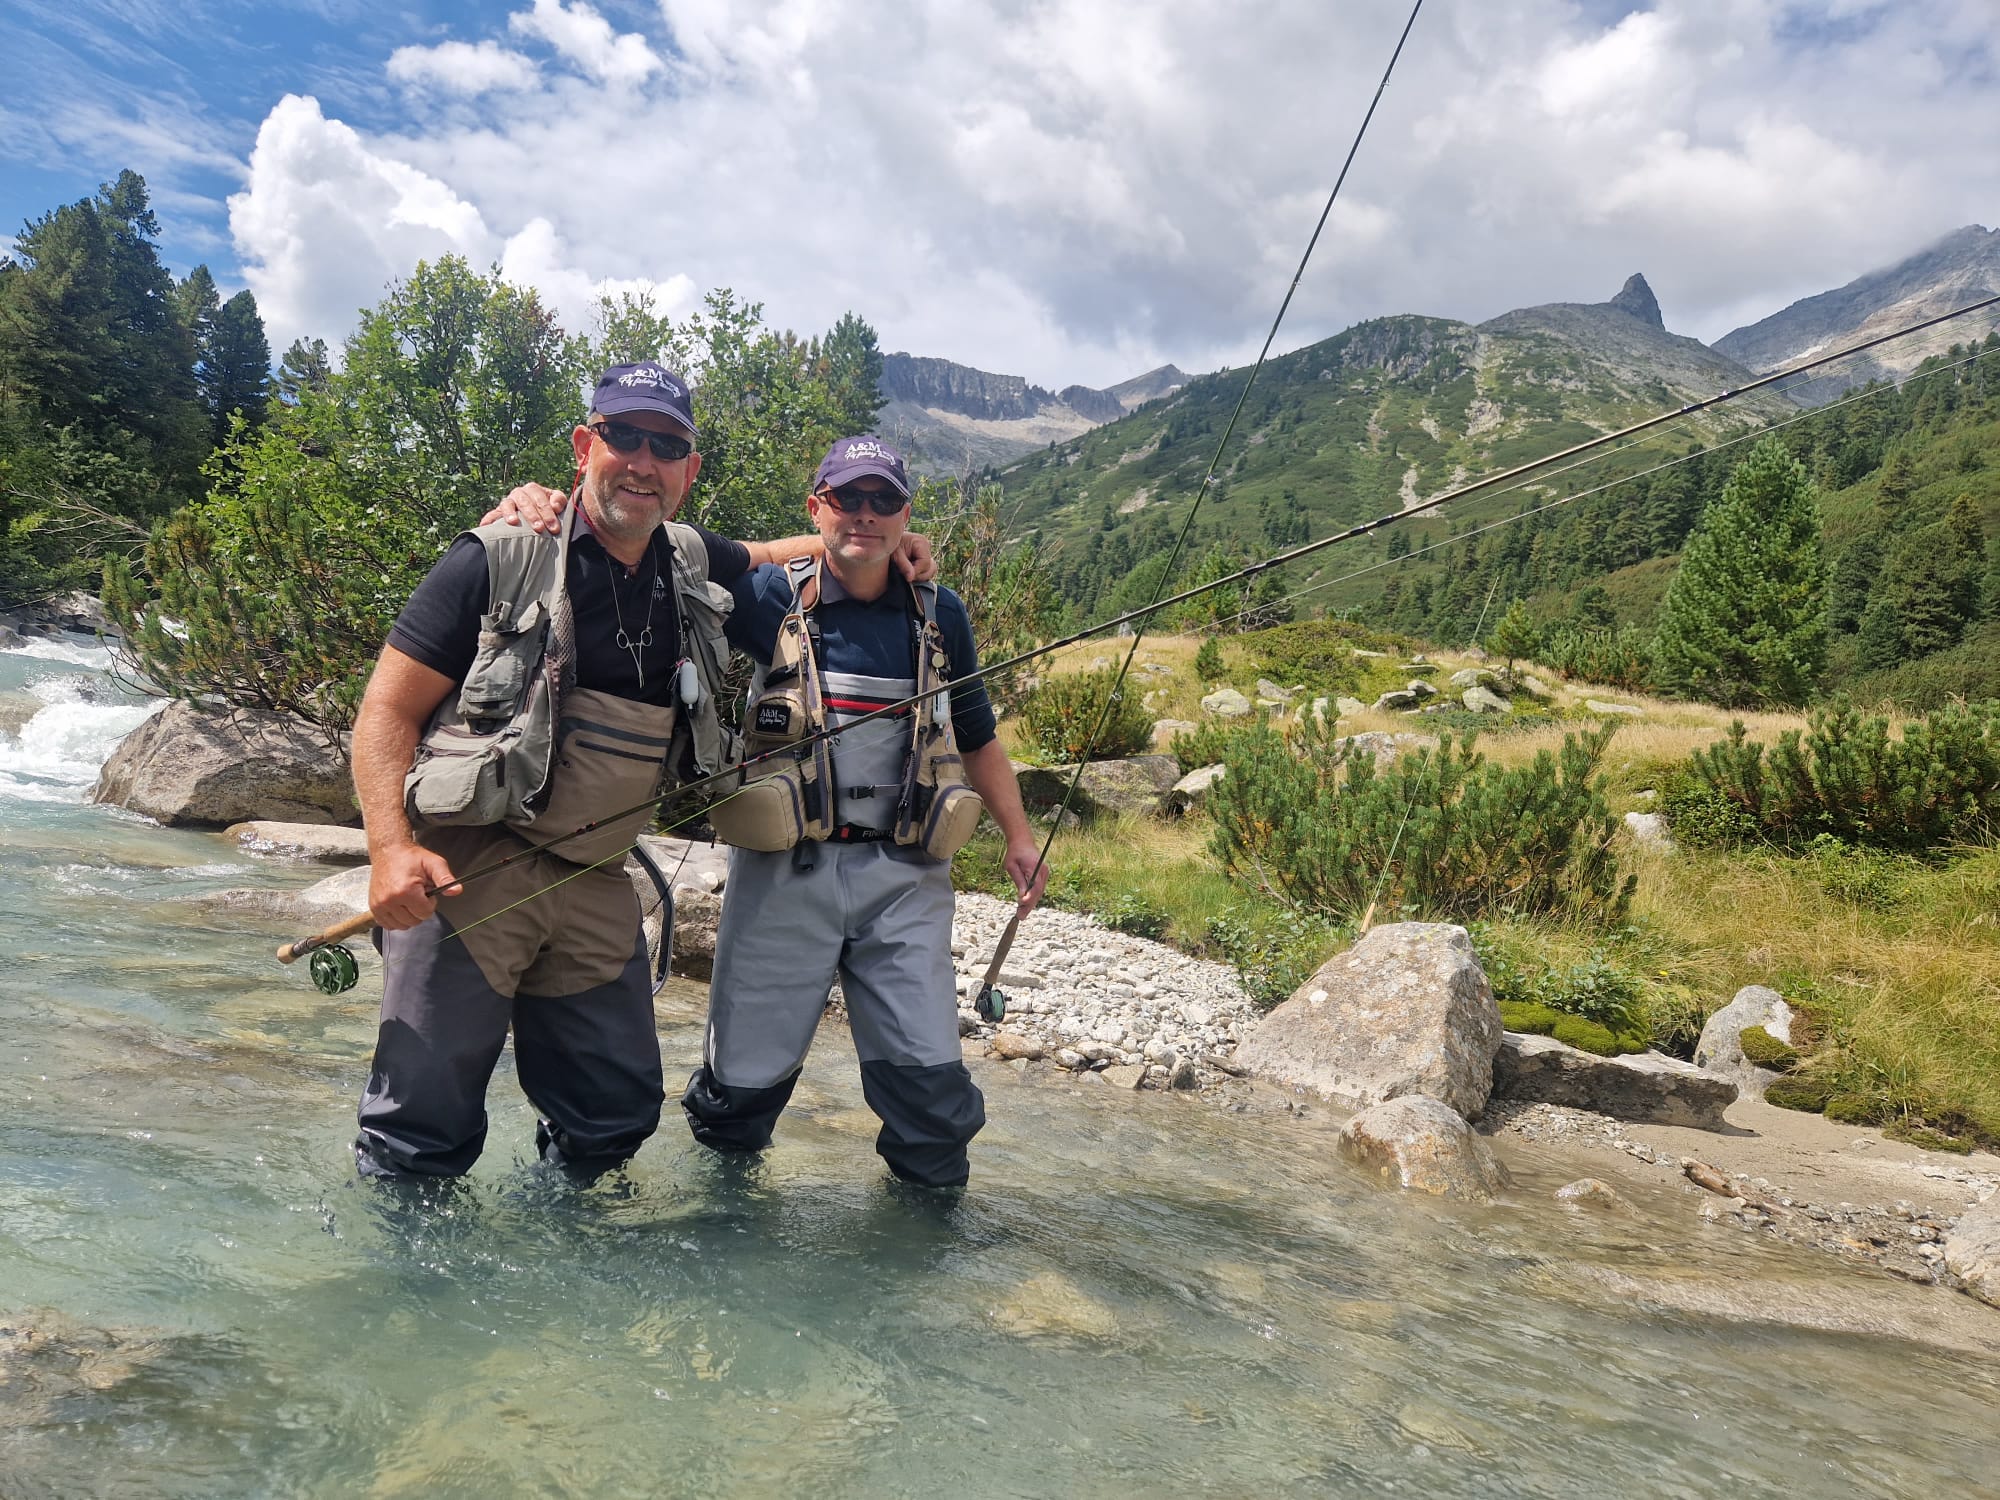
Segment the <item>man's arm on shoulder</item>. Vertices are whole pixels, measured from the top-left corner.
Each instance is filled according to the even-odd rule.
[[[371,865],[370,908],[381,926],[394,930],[415,926],[433,913],[436,901],[426,891],[451,884],[453,874],[445,860],[417,844],[404,805],[404,781],[426,724],[456,682],[395,647],[385,645],[369,683],[353,729],[351,758],[357,797],[363,812]]]

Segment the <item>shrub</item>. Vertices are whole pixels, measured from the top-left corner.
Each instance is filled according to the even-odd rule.
[[[1593,952],[1587,960],[1564,971],[1550,971],[1542,983],[1540,998],[1551,1007],[1623,1034],[1638,1031],[1642,1025],[1642,995],[1638,978],[1608,962],[1601,953]]]
[[[1170,920],[1168,913],[1137,892],[1127,890],[1089,906],[1089,912],[1107,927],[1119,932],[1159,942],[1166,935]]]
[[[1342,928],[1294,910],[1246,905],[1211,918],[1203,947],[1235,968],[1250,998],[1262,1009],[1269,1009],[1289,998],[1350,935]]]
[[[1194,658],[1193,669],[1198,679],[1205,684],[1219,680],[1224,676],[1225,668],[1220,648],[1214,637],[1204,639]]]
[[[1231,747],[1230,771],[1209,794],[1216,828],[1211,848],[1227,870],[1269,882],[1291,901],[1326,918],[1358,915],[1378,897],[1386,908],[1429,918],[1468,918],[1486,913],[1561,914],[1609,924],[1622,921],[1636,880],[1621,877],[1612,847],[1616,826],[1595,774],[1615,726],[1566,737],[1560,755],[1543,750],[1525,767],[1491,766],[1465,741],[1443,733],[1438,751],[1418,750],[1380,772],[1370,754],[1349,755],[1327,724],[1299,721],[1290,740],[1265,725],[1250,726]]]
[[[1773,842],[1799,847],[1826,833],[1847,844],[1922,852],[1958,843],[1991,842],[2000,813],[2000,705],[1952,706],[1932,716],[1903,724],[1900,738],[1892,737],[1886,716],[1863,717],[1845,702],[1812,711],[1807,731],[1784,730],[1771,747],[1748,741],[1741,721],[1733,723],[1728,738],[1692,755],[1683,769],[1690,784],[1732,805],[1750,828]]]
[[[1184,731],[1174,735],[1169,748],[1183,774],[1207,766],[1225,762],[1229,759],[1234,741],[1242,731],[1238,727],[1219,723],[1203,722],[1190,732]]]
[[[1363,664],[1354,657],[1354,648],[1386,650],[1390,643],[1382,637],[1348,620],[1317,619],[1294,622],[1249,634],[1241,638],[1251,660],[1257,661],[1268,675],[1286,684],[1301,682],[1337,691],[1354,687],[1361,681]]]
[[[1058,762],[1074,762],[1087,753],[1099,760],[1142,753],[1151,746],[1152,717],[1138,694],[1125,687],[1112,699],[1117,670],[1106,668],[1094,671],[1050,676],[1024,696],[1019,717],[1025,736],[1039,752]],[[1106,718],[1107,702],[1112,709]]]
[[[1809,1113],[1819,1113],[1825,1110],[1835,1091],[1835,1082],[1827,1076],[1807,1071],[1786,1076],[1772,1082],[1765,1091],[1765,1100],[1774,1106]]]
[[[1553,628],[1543,643],[1538,659],[1567,679],[1579,679],[1632,691],[1647,691],[1652,687],[1650,643],[1644,632],[1632,627],[1619,630],[1568,623]]]
[[[1681,768],[1663,778],[1658,806],[1676,840],[1692,848],[1733,848],[1754,838],[1758,827],[1749,813],[1717,787],[1708,784]]]
[[[1903,901],[1903,867],[1896,856],[1851,847],[1829,833],[1815,836],[1807,850],[1819,885],[1831,896],[1850,904],[1878,911],[1892,910]]]

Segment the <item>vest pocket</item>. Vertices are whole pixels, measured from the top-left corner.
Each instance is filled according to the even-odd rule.
[[[925,854],[940,860],[949,860],[970,840],[985,809],[983,799],[968,786],[961,783],[937,787],[922,826],[918,844]]]
[[[507,758],[520,736],[510,730],[485,735],[457,726],[440,726],[428,737],[417,762],[405,780],[405,807],[416,824],[490,824],[504,817],[508,800]]]
[[[540,602],[535,600],[511,626],[496,626],[491,615],[483,618],[475,657],[462,685],[458,700],[460,716],[468,722],[511,720],[522,703],[529,680],[544,653],[543,626],[547,615]]]
[[[511,825],[538,843],[568,834],[586,824],[613,817],[613,822],[559,842],[550,852],[565,860],[588,866],[608,859],[629,847],[652,823],[656,807],[647,801],[660,790],[676,715],[671,708],[636,703],[581,688],[571,694],[556,728],[556,743],[547,802],[530,825]]]
[[[802,774],[797,767],[788,767],[751,781],[708,809],[707,818],[720,839],[734,846],[761,852],[775,852],[795,847],[803,837],[806,823]]]

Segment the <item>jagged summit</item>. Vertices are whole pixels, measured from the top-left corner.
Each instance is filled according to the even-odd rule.
[[[1664,331],[1664,323],[1657,298],[1642,274],[1635,273],[1626,282],[1618,294],[1611,299],[1608,305],[1629,314],[1656,329]]]

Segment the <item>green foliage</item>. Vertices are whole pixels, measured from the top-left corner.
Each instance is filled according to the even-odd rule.
[[[921,480],[914,496],[912,528],[932,536],[940,576],[963,598],[983,660],[990,662],[1022,653],[1053,632],[1058,609],[1045,559],[1032,544],[1009,541],[1001,511],[1004,493],[998,484],[983,484],[968,498],[961,486],[948,486]],[[987,677],[988,692],[1002,709],[1011,710],[1018,702],[1015,673]]]
[[[1567,679],[1596,683],[1631,691],[1648,691],[1653,687],[1650,641],[1636,626],[1613,630],[1566,621],[1552,628],[1543,639],[1537,658]]]
[[[1352,928],[1287,907],[1266,903],[1240,905],[1210,919],[1202,950],[1232,964],[1252,1001],[1265,1011],[1290,998],[1352,935]]]
[[[1683,830],[1675,812],[1719,800],[1735,810],[1742,826],[1775,843],[1804,848],[1823,833],[1845,844],[1922,853],[1955,844],[1991,842],[2000,819],[2000,705],[1950,706],[1937,714],[1902,724],[1900,737],[1892,736],[1886,716],[1864,717],[1849,704],[1840,703],[1812,712],[1807,731],[1784,730],[1772,747],[1749,741],[1739,720],[1726,739],[1694,754],[1684,768],[1686,779],[1664,790],[1663,806],[1678,836]],[[1708,819],[1708,832],[1723,832],[1723,817]]]
[[[1878,911],[1889,911],[1901,903],[1903,896],[1903,878],[1910,863],[1907,857],[1849,845],[1830,833],[1816,834],[1804,850],[1820,886],[1832,897],[1850,904]]]
[[[1558,1010],[1542,1001],[1508,1001],[1499,1005],[1502,1024],[1507,1030],[1551,1037],[1568,1045],[1601,1056],[1619,1056],[1646,1050],[1647,1040],[1642,1033],[1616,1031],[1600,1022]]]
[[[1218,682],[1223,678],[1226,670],[1219,644],[1214,636],[1203,638],[1193,661],[1193,667],[1196,677],[1205,685]]]
[[[1764,1096],[1767,1102],[1777,1107],[1810,1113],[1824,1113],[1834,1093],[1834,1081],[1823,1073],[1806,1070],[1776,1080],[1767,1087]]]
[[[1093,759],[1113,759],[1140,753],[1151,747],[1152,716],[1128,681],[1114,700],[1111,693],[1118,674],[1115,668],[1048,676],[1023,696],[1019,710],[1020,725],[1027,741],[1053,763],[1072,763],[1088,753]]]
[[[1666,690],[1727,705],[1763,703],[1800,704],[1808,697],[1826,661],[1825,588],[1820,516],[1814,490],[1805,469],[1775,437],[1760,442],[1737,467],[1719,498],[1704,510],[1669,589],[1654,648],[1655,675]]]
[[[1326,724],[1300,721],[1291,740],[1262,724],[1245,728],[1225,756],[1231,770],[1209,794],[1215,828],[1212,850],[1229,871],[1272,884],[1287,899],[1328,918],[1360,914],[1379,894],[1383,909],[1427,917],[1468,917],[1490,912],[1567,914],[1590,922],[1622,921],[1634,880],[1620,878],[1611,842],[1615,824],[1595,777],[1613,727],[1566,738],[1559,756],[1544,750],[1526,767],[1491,766],[1466,742],[1443,733],[1439,750],[1406,754],[1382,772],[1368,754],[1349,755]]]
[[[1344,691],[1360,683],[1363,665],[1354,656],[1355,649],[1385,650],[1393,643],[1378,633],[1345,619],[1321,618],[1287,623],[1248,634],[1241,640],[1248,659],[1258,662],[1266,673],[1285,684],[1300,683],[1330,692]]]
[[[1108,899],[1094,904],[1088,908],[1094,917],[1112,930],[1157,942],[1166,936],[1170,919],[1166,912],[1137,892],[1127,890],[1116,893]]]
[[[1485,644],[1489,651],[1505,660],[1510,673],[1517,660],[1537,657],[1542,645],[1543,633],[1532,619],[1525,600],[1516,598],[1488,633]]]
[[[1744,1058],[1754,1064],[1780,1071],[1786,1071],[1796,1066],[1801,1059],[1799,1052],[1785,1042],[1773,1037],[1762,1025],[1743,1028],[1738,1036]]]
[[[1240,730],[1238,726],[1205,719],[1191,731],[1182,731],[1173,736],[1169,749],[1183,773],[1224,762]]]

